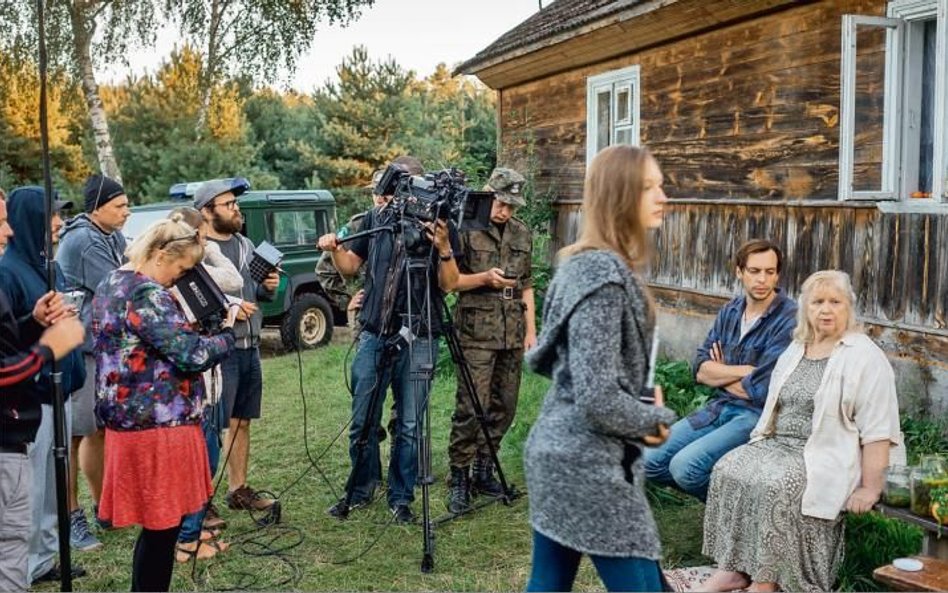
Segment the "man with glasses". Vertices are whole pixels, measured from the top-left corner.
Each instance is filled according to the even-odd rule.
[[[250,422],[261,415],[262,379],[259,346],[263,317],[256,303],[260,301],[272,301],[279,283],[279,275],[274,271],[260,284],[252,278],[249,265],[254,251],[254,244],[240,232],[244,221],[236,198],[250,188],[243,178],[208,180],[198,188],[194,197],[194,206],[209,224],[207,240],[217,244],[222,252],[237,268],[244,280],[242,289],[228,294],[242,300],[242,312],[234,326],[236,349],[222,364],[223,386],[222,400],[223,414],[228,423],[228,432],[222,449],[227,466],[229,488],[226,498],[229,509],[236,510],[268,510],[275,501],[262,497],[247,484],[250,444]]]
[[[104,430],[97,425],[94,411],[95,399],[95,361],[92,350],[91,307],[94,292],[105,276],[125,263],[126,240],[120,230],[130,215],[129,200],[122,184],[101,174],[94,174],[87,179],[84,189],[84,212],[68,220],[63,228],[61,242],[56,258],[64,273],[68,290],[83,294],[80,317],[86,330],[86,342],[82,350],[88,381],[73,395],[72,422],[73,431],[70,462],[70,542],[73,549],[84,551],[95,550],[103,545],[91,532],[83,509],[78,502],[78,473],[80,466],[85,474],[93,501],[93,516],[102,528],[108,526],[97,521],[97,507],[101,496],[104,458]]]

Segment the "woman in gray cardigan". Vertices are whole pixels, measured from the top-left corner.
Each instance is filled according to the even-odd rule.
[[[661,591],[660,540],[644,492],[645,481],[638,458],[644,445],[653,446],[663,441],[676,414],[663,406],[661,390],[656,388],[654,405],[639,402],[648,370],[649,347],[654,326],[654,310],[643,282],[632,272],[635,264],[647,257],[648,231],[661,226],[665,198],[659,166],[646,150],[621,144],[604,149],[593,159],[585,179],[582,228],[577,242],[560,253],[563,259],[545,300],[542,332],[537,345],[526,357],[532,369],[554,380],[529,436],[524,453],[533,537],[533,564],[527,591],[570,591],[583,553],[589,555],[608,591]]]

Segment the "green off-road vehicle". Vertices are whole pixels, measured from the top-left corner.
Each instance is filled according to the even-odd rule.
[[[335,200],[328,190],[306,190],[292,191],[262,190],[249,191],[239,196],[238,203],[244,218],[242,233],[257,245],[266,240],[283,253],[281,280],[274,301],[259,303],[266,326],[278,327],[283,345],[288,350],[317,347],[329,343],[335,325],[347,325],[346,311],[336,308],[316,278],[315,267],[321,253],[316,246],[318,237],[335,229]],[[172,185],[169,201],[132,207],[132,213],[122,231],[130,241],[154,221],[167,217],[174,208],[191,205],[194,191],[200,183]]]

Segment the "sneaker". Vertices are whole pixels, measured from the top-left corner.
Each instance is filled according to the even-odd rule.
[[[394,518],[394,523],[403,525],[412,524],[415,522],[415,517],[410,507],[406,504],[397,504],[390,507],[392,513]]]
[[[98,505],[93,505],[93,510],[94,520],[97,527],[101,530],[109,530],[113,529],[112,521],[100,519],[98,515]]]
[[[370,501],[354,501],[346,508],[345,498],[341,498],[327,510],[327,514],[337,519],[342,520],[346,519],[349,513],[352,511],[367,507]]]
[[[90,551],[98,549],[102,547],[102,543],[92,534],[84,512],[82,508],[78,508],[70,513],[70,544],[73,549],[80,551]]]
[[[243,485],[235,490],[227,493],[226,500],[229,509],[234,510],[249,510],[264,511],[270,509],[276,501],[273,499],[265,498],[247,485]]]
[[[33,584],[47,582],[56,582],[61,581],[62,577],[59,565],[54,565],[51,569],[31,581]],[[85,569],[78,565],[72,563],[70,573],[73,579],[83,577],[88,573]]]

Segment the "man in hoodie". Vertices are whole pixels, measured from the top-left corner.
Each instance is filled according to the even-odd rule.
[[[270,508],[274,501],[260,496],[247,482],[250,446],[250,421],[260,417],[262,394],[262,375],[259,352],[259,344],[263,318],[256,304],[259,300],[272,301],[279,283],[277,272],[272,273],[260,284],[251,277],[249,265],[254,251],[254,244],[240,233],[244,221],[236,198],[250,187],[243,178],[210,180],[204,183],[195,191],[194,208],[199,210],[210,225],[207,234],[207,241],[215,243],[240,272],[244,280],[242,289],[229,295],[242,299],[242,314],[235,325],[236,349],[222,364],[224,417],[229,418],[227,435],[223,448],[227,467],[229,488],[226,497],[228,507],[233,510],[265,510]]]
[[[95,397],[95,362],[92,354],[91,305],[95,290],[106,275],[121,266],[125,261],[126,240],[120,231],[130,214],[128,198],[121,184],[103,175],[95,174],[88,178],[84,188],[84,212],[70,219],[64,227],[56,257],[64,273],[68,289],[84,295],[81,310],[81,317],[86,329],[86,342],[83,349],[83,358],[88,380],[72,397],[72,438],[70,458],[70,540],[72,548],[85,551],[97,549],[102,545],[90,530],[85,514],[78,501],[78,475],[80,466],[85,474],[93,501],[93,516],[97,516],[97,505],[101,495],[104,457],[104,431],[97,424],[94,413]]]
[[[30,316],[36,303],[48,292],[45,235],[44,189],[37,187],[22,187],[12,190],[6,202],[9,224],[14,234],[0,261],[0,283],[7,296],[13,316],[18,319]],[[28,452],[34,480],[31,497],[33,503],[31,539],[28,566],[30,581],[55,580],[59,575],[54,563],[58,548],[57,514],[53,448],[54,438],[51,367],[47,363],[34,381],[20,385],[25,394],[41,401],[42,416],[35,440]],[[86,374],[81,355],[78,351],[64,357],[57,368],[62,374],[62,392],[66,402],[66,426],[67,438],[71,429],[71,409],[70,394],[82,387]],[[72,205],[54,197],[51,225],[55,242],[62,223],[59,211]],[[56,266],[55,290],[62,292],[66,286],[60,269]],[[73,573],[79,575],[81,569],[75,567]]]
[[[20,320],[14,316],[4,291],[0,289],[0,502],[0,591],[20,591],[29,588],[28,559],[32,513],[31,506],[32,470],[27,452],[40,424],[41,404],[27,388],[46,364],[54,360],[60,360],[83,342],[83,328],[73,314],[61,318],[65,304],[60,294],[49,292],[35,304],[32,315]],[[8,223],[5,200],[0,190],[0,254],[13,233]]]

